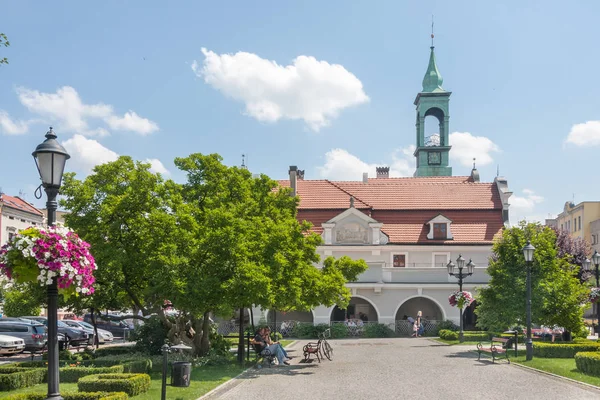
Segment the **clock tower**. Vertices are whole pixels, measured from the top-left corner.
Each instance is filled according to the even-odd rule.
[[[414,153],[416,160],[416,170],[414,176],[452,176],[452,169],[449,165],[449,152],[451,148],[449,144],[449,99],[451,92],[445,91],[442,87],[443,79],[437,68],[434,51],[434,46],[431,46],[431,50],[428,68],[422,83],[423,88],[414,101],[417,113],[416,118],[416,149]],[[439,134],[425,137],[425,120],[426,116],[433,116],[439,121]]]

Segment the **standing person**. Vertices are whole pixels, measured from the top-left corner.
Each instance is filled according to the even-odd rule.
[[[417,336],[418,337],[422,336],[422,335],[424,332],[424,328],[422,315],[422,311],[418,311],[417,316],[417,318],[415,324],[418,325]]]

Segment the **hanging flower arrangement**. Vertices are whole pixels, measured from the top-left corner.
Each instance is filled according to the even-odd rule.
[[[594,303],[600,301],[600,288],[598,287],[593,287],[595,288],[591,288],[589,296],[589,302]]]
[[[474,300],[474,299],[471,293],[467,291],[454,291],[449,297],[449,304],[453,307],[457,307],[461,309],[465,307],[470,305]]]
[[[95,280],[93,273],[97,266],[93,257],[89,251],[90,245],[79,238],[77,234],[68,228],[60,226],[53,226],[46,228],[31,227],[20,232],[9,240],[0,250],[0,271],[10,279],[18,283],[37,282],[42,286],[50,285],[56,276],[59,292],[66,297],[80,293],[84,295],[91,295],[94,291],[93,284]]]

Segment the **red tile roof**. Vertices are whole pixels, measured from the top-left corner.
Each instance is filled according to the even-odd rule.
[[[367,183],[353,181],[297,180],[297,193],[300,198],[298,219],[311,221],[315,233],[322,233],[321,224],[331,219],[350,207],[350,196],[355,197],[355,207],[383,224],[382,231],[388,235],[390,244],[490,244],[503,228],[502,203],[495,183],[474,183],[470,177],[420,177],[416,178],[389,178],[369,179]],[[454,239],[444,241],[427,239],[429,228],[427,222],[440,213],[452,221],[451,230]],[[281,186],[289,187],[289,181],[279,181]]]
[[[9,207],[21,211],[43,216],[42,212],[29,203],[18,197],[9,196],[5,194],[0,194],[0,201],[4,207]]]

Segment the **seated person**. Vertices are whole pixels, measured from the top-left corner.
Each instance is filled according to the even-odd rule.
[[[279,346],[285,358],[290,359],[292,358],[288,356],[288,355],[284,348],[281,346],[280,342],[273,342],[271,338],[271,331],[269,327],[267,327],[263,329],[265,334],[264,338],[268,345],[271,346]]]
[[[278,360],[279,365],[290,365],[289,361],[285,361],[285,357],[283,354],[281,345],[268,345],[264,337],[265,332],[265,328],[259,328],[256,335],[250,343],[254,346],[257,353],[262,355],[265,349],[269,350],[271,354],[275,355]]]

